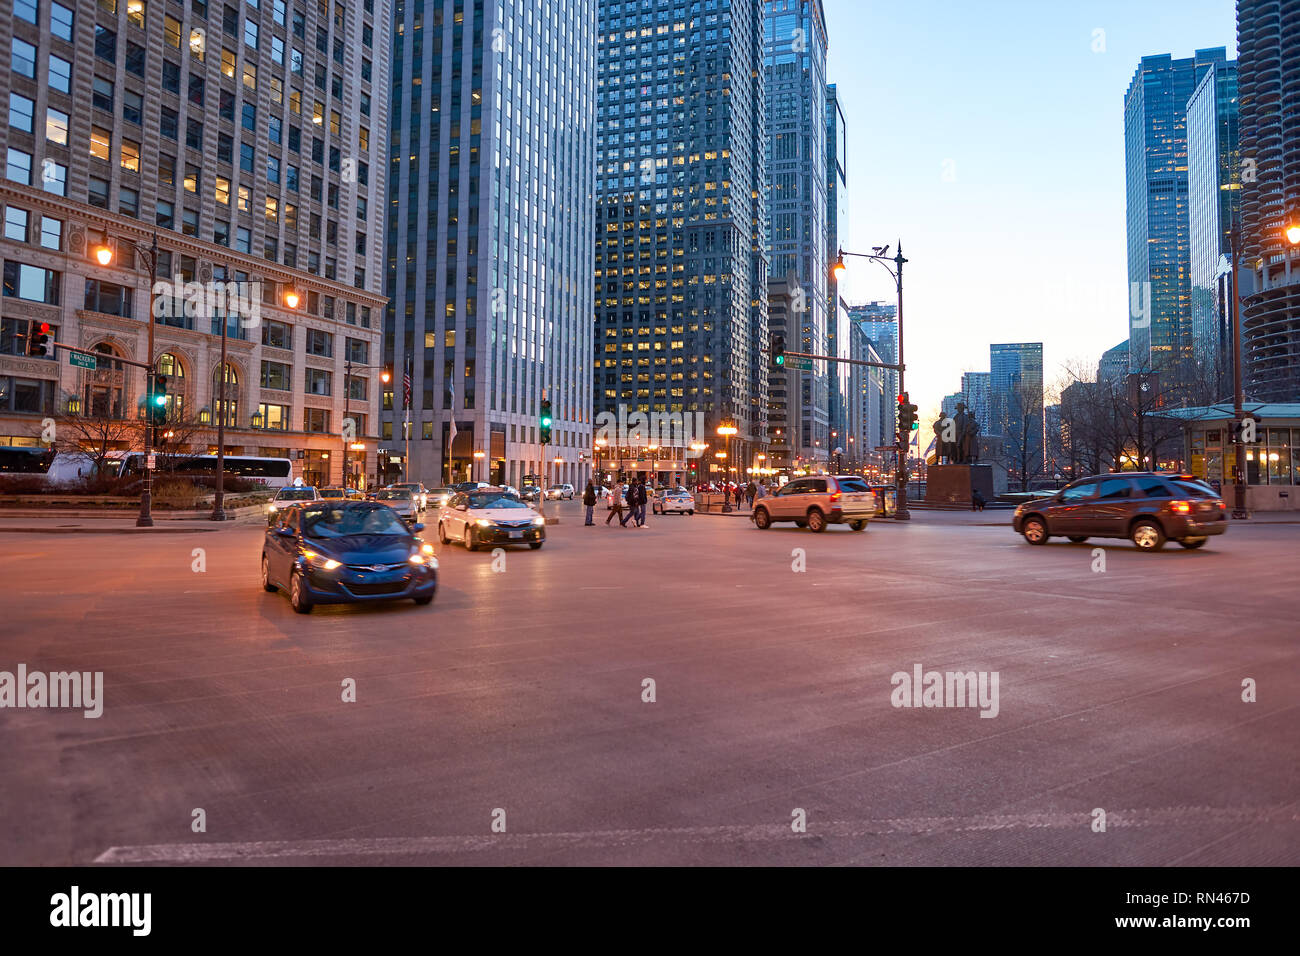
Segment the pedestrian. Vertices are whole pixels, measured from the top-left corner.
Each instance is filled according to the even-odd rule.
[[[623,492],[624,486],[622,481],[617,481],[611,491],[610,500],[610,511],[606,522],[607,526],[617,516],[620,520],[620,524],[623,524]]]
[[[972,510],[979,511],[983,511],[985,507],[985,500],[981,492],[977,489],[972,492]]]
[[[589,480],[584,491],[583,499],[583,503],[585,507],[585,525],[590,526],[594,525],[593,515],[595,506],[597,499],[595,488],[593,482]]]
[[[746,494],[748,501],[748,508],[752,511],[755,499],[757,496],[757,485],[751,480],[748,485],[746,490]]]

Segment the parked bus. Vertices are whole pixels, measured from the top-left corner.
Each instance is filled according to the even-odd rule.
[[[0,446],[0,474],[16,474],[39,475],[47,474],[54,459],[55,455],[52,449],[34,446]]]
[[[257,481],[269,488],[281,488],[293,482],[291,461],[286,458],[270,458],[236,455],[225,455],[224,460],[224,472],[228,474]],[[180,476],[203,474],[215,475],[217,467],[217,456],[213,455],[178,456],[171,471]],[[143,469],[143,455],[134,451],[123,458],[122,475],[142,474]]]

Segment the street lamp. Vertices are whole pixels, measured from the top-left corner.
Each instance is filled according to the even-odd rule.
[[[473,453],[473,458],[477,461],[481,461],[486,457],[486,453],[481,450],[475,450]]]
[[[156,229],[148,246],[127,239],[138,253],[146,262],[149,272],[149,306],[146,318],[147,327],[146,380],[146,395],[152,396],[156,374],[154,350],[154,290],[157,280],[158,252],[157,233]],[[153,446],[153,424],[146,418],[144,430],[144,473],[139,514],[135,525],[141,527],[152,527],[152,469],[149,463]],[[111,245],[106,241],[93,248],[93,256],[100,266],[108,267],[113,261],[114,251]],[[146,414],[152,414],[151,408]]]
[[[738,429],[733,420],[725,419],[719,426],[717,431],[720,436],[724,436],[726,440],[726,450],[717,456],[723,460],[729,457],[729,448],[731,436],[737,433]],[[725,484],[729,480],[730,472],[726,471],[724,475],[724,496],[723,513],[731,512],[730,495],[726,493]]]
[[[846,271],[844,256],[852,256],[873,260],[887,270],[895,281],[897,301],[897,323],[898,335],[896,356],[899,394],[905,392],[904,338],[903,267],[908,260],[902,255],[900,239],[895,256],[888,256],[889,245],[874,247],[871,254],[849,252],[839,249],[831,271],[837,282]],[[896,436],[896,464],[895,479],[897,502],[895,520],[910,520],[910,513],[907,507],[907,437],[898,432]]]

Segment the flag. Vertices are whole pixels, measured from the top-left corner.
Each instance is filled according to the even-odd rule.
[[[456,422],[454,417],[455,413],[455,400],[454,385],[449,385],[448,390],[450,397],[450,407],[449,436],[447,452],[448,460],[450,460],[451,452],[457,432]]]
[[[404,409],[410,410],[411,405],[411,393],[412,385],[410,359],[408,358],[403,380],[403,393]]]

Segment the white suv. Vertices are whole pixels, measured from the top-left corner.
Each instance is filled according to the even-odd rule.
[[[767,529],[772,523],[790,521],[801,527],[807,527],[817,533],[823,532],[829,524],[847,523],[853,531],[865,531],[868,521],[875,513],[875,494],[863,478],[856,476],[817,475],[793,479],[772,495],[755,501],[751,518],[759,529]]]

